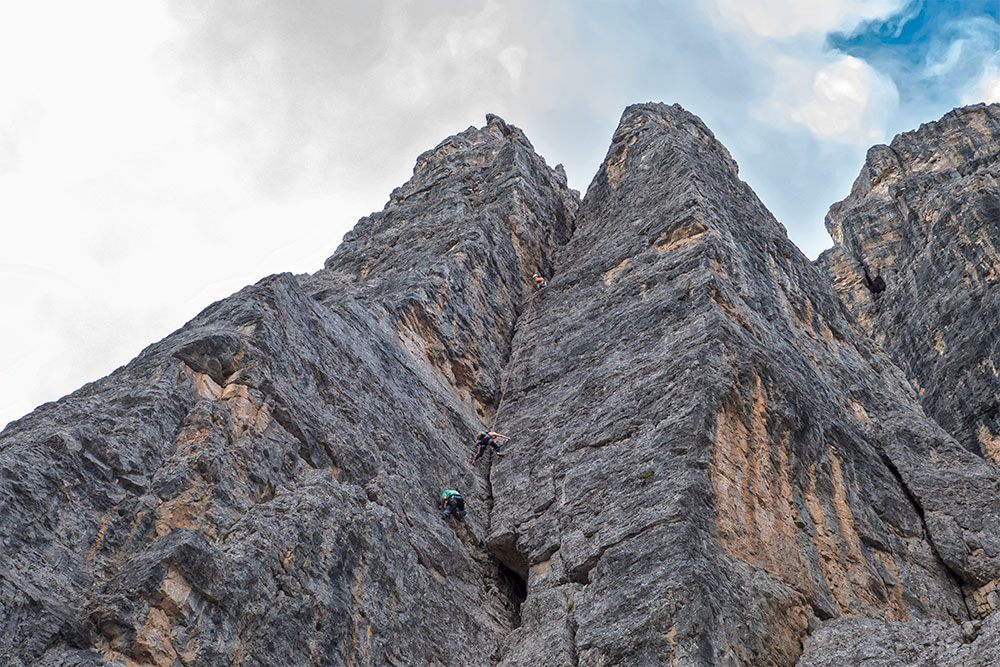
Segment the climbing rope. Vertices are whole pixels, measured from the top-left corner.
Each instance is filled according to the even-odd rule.
[[[492,432],[497,423],[505,398],[510,378],[518,357],[521,351],[527,342],[525,336],[515,349],[510,361],[508,364],[506,373],[501,385],[501,394],[499,402],[488,430]],[[528,307],[525,313],[524,320],[526,323],[530,322],[530,318],[533,306],[533,302],[538,293],[538,289],[529,296],[528,303]],[[477,458],[475,455],[472,460],[467,466],[461,481],[458,487],[463,487],[468,476],[475,464]]]
[[[501,387],[501,396],[491,424],[488,430],[493,431],[497,423],[502,408],[510,378],[520,352],[526,343],[526,339],[522,339],[515,351],[508,366],[506,376]],[[530,317],[533,305],[533,301],[538,292],[536,291],[529,298],[528,306],[524,320],[526,323],[530,322]]]
[[[472,461],[467,464],[465,472],[458,486],[459,489],[464,488],[465,482],[474,465],[475,461],[475,456]]]

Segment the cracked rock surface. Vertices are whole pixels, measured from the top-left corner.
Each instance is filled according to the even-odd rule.
[[[419,156],[411,180],[393,191],[384,209],[361,220],[317,274],[271,276],[214,305],[118,371],[9,425],[0,438],[0,664],[80,667],[217,665],[796,665],[997,665],[1000,473],[925,414],[910,380],[857,323],[823,272],[801,254],[738,174],[736,163],[700,120],[677,106],[642,104],[626,109],[604,162],[582,203],[560,167],[549,168],[520,130],[493,116]],[[472,433],[494,423],[512,442],[470,469]],[[470,505],[466,522],[442,521],[435,502],[444,488],[459,488]],[[530,278],[535,271],[550,278],[547,289],[534,293]]]
[[[937,121],[898,136],[888,145],[873,146],[848,198],[832,206],[825,222],[836,244],[816,261],[827,273],[857,322],[899,365],[927,413],[962,444],[993,464],[1000,463],[1000,376],[995,369],[1000,360],[1000,341],[996,324],[1000,319],[1000,257],[997,250],[1000,227],[1000,104],[958,108]],[[940,554],[962,582],[972,616],[989,616],[976,630],[916,622],[903,624],[847,619],[826,623],[806,644],[805,665],[1000,665],[997,629],[997,560],[1000,550],[995,465],[976,465],[974,473],[944,464],[907,478],[937,539]]]
[[[489,489],[475,470],[462,488],[471,509],[466,523],[443,522],[435,504],[442,490],[458,486],[470,455],[471,435],[491,408],[530,274],[546,269],[553,246],[568,239],[579,196],[566,188],[565,174],[547,167],[519,130],[492,116],[483,129],[470,128],[420,157],[411,180],[394,194],[384,210],[363,220],[318,275],[276,275],[223,300],[116,372],[10,425],[0,436],[0,660],[5,665],[469,665],[492,665],[500,642],[517,622],[523,583],[484,549]]]
[[[850,615],[888,620],[934,619],[957,624],[970,618],[962,590],[997,574],[992,548],[967,558],[982,537],[967,520],[974,512],[991,522],[998,478],[995,469],[964,449],[924,414],[901,373],[851,322],[828,281],[788,240],[783,230],[738,176],[735,162],[700,121],[678,107],[639,105],[626,109],[604,163],[583,200],[572,241],[556,253],[556,274],[536,299],[513,343],[523,348],[499,429],[518,438],[509,455],[491,470],[494,501],[489,544],[493,552],[528,579],[521,625],[505,643],[503,664],[634,665],[794,665],[811,622]]]
[[[863,665],[867,667],[994,667],[1000,659],[1000,614],[994,613],[981,622],[966,622],[959,626],[939,622],[917,623],[902,623],[860,618],[843,618],[823,623],[820,628],[806,639],[804,654],[798,667],[842,667],[846,665]]]
[[[904,371],[928,414],[967,448],[1000,465],[1000,338],[996,334],[1000,306],[1000,103],[956,109],[937,121],[895,137],[890,144],[872,147],[848,198],[832,206],[825,223],[836,244],[817,261],[830,273],[840,294],[860,322]]]

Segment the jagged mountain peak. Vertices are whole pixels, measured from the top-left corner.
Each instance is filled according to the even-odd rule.
[[[325,267],[362,280],[399,269],[410,270],[414,253],[426,250],[425,260],[452,251],[476,226],[476,221],[500,212],[505,207],[518,212],[522,201],[536,203],[550,189],[557,193],[563,207],[572,213],[579,204],[579,194],[568,187],[565,171],[560,167],[550,168],[519,129],[490,113],[484,128],[471,127],[446,139],[417,158],[412,177],[402,186],[393,191],[383,211],[363,218],[345,236],[336,253],[325,262]],[[531,215],[543,224],[553,223],[556,237],[561,239],[569,232],[567,214],[543,206]],[[459,215],[472,224],[444,229],[439,223],[441,218],[451,220]],[[427,244],[427,238],[448,235],[444,248]]]
[[[851,319],[822,272],[808,262],[738,174],[733,158],[698,118],[676,105],[647,103],[626,108],[602,165],[582,202],[559,167],[550,168],[520,130],[494,115],[418,156],[412,176],[381,210],[363,218],[316,274],[272,276],[214,305],[115,373],[0,432],[0,655],[18,664],[83,666],[220,664],[635,665],[794,665],[806,646],[805,664],[853,664],[869,636],[929,636],[947,655],[987,660],[996,653],[988,642],[957,652],[949,643],[996,627],[1000,574],[1000,472],[960,445],[916,403],[921,393]],[[924,182],[930,205],[908,197],[906,176],[888,199],[921,210],[966,216],[962,233],[982,254],[966,277],[977,290],[992,284],[987,251],[991,208],[948,208],[992,201],[996,183],[987,161],[948,179],[957,192]],[[511,440],[473,462],[472,436],[481,429],[499,430]],[[441,518],[441,493],[460,489],[469,510],[464,522]],[[972,307],[949,312],[960,330],[985,312]],[[943,354],[942,378],[972,359]],[[882,266],[887,294],[905,282]],[[534,273],[550,278],[547,288],[535,290]]]
[[[1000,104],[987,104],[983,103],[954,109],[938,120],[922,124],[915,130],[898,134],[887,146],[895,153],[904,169],[915,171],[938,171],[947,170],[966,171],[995,158],[1000,134]],[[868,151],[880,151],[881,147],[877,146]]]
[[[858,199],[871,194],[878,197],[892,196],[899,190],[901,181],[907,179],[906,187],[923,189],[940,186],[947,179],[964,177],[973,172],[991,169],[1000,155],[1000,104],[977,104],[952,110],[936,121],[925,123],[915,130],[899,134],[888,144],[875,145],[868,150],[864,166],[854,183],[849,197],[832,205],[826,220],[826,227],[837,245],[847,243],[841,228],[844,208],[849,207]]]
[[[995,333],[1000,311],[1000,241],[1000,104],[970,106],[949,112],[940,120],[895,137],[889,146],[873,147],[849,197],[831,207],[826,223],[836,244],[819,259],[861,325],[894,357],[909,379],[927,411],[968,448],[1000,464],[1000,395],[996,387],[1000,362],[1000,344]]]
[[[391,206],[421,190],[443,177],[460,173],[465,169],[485,169],[496,166],[509,169],[527,167],[527,162],[540,161],[543,165],[545,160],[536,154],[532,145],[521,129],[507,123],[497,115],[487,114],[487,124],[481,128],[471,127],[445,139],[434,148],[423,153],[417,158],[412,177],[407,183],[393,191],[386,206]],[[565,173],[561,175],[565,183]]]
[[[590,187],[605,182],[612,190],[617,189],[628,165],[635,164],[634,170],[644,171],[651,168],[645,151],[647,147],[660,142],[669,142],[670,155],[661,155],[659,159],[682,159],[698,155],[701,168],[705,168],[704,158],[708,155],[715,157],[719,166],[738,175],[738,167],[728,151],[700,119],[677,104],[649,103],[631,105],[626,108],[614,133],[608,154]]]

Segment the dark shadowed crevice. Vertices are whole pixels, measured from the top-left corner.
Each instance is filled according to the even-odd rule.
[[[822,606],[812,602],[811,608],[815,617],[822,621],[830,620],[836,617],[836,616]],[[807,631],[804,636],[808,636],[811,631]]]
[[[881,275],[876,274],[875,278],[873,279],[870,274],[867,267],[863,267],[865,287],[871,292],[873,296],[878,297],[886,288],[886,284]]]
[[[599,557],[596,555],[581,565],[571,570],[568,574],[568,578],[571,582],[583,585],[588,585],[590,581],[589,573],[597,563]]]
[[[510,602],[512,610],[511,621],[511,626],[513,630],[521,626],[521,607],[527,596],[527,583],[518,573],[501,563],[497,563],[499,579]]]
[[[570,602],[567,618],[567,624],[571,639],[569,643],[570,653],[570,663],[572,667],[578,667],[579,663],[579,658],[576,637],[578,630],[578,624],[575,617],[574,604]]]
[[[967,613],[967,619],[972,619],[976,617],[972,612],[968,604],[961,576],[947,563],[938,550],[934,537],[927,525],[923,508],[918,500],[908,487],[898,469],[892,461],[884,452],[880,454],[884,463],[895,478],[919,517],[928,542],[935,556],[942,566],[960,595]]]

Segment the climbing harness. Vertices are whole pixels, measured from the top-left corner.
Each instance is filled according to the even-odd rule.
[[[466,514],[465,503],[463,498],[458,491],[451,489],[443,491],[439,507],[442,511],[442,518],[446,519],[453,514],[457,520],[461,521]]]

